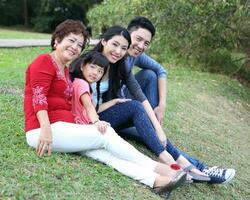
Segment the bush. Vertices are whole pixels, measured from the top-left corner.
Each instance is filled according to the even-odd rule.
[[[88,18],[91,24],[95,25],[96,29],[95,34],[100,34],[100,28],[104,25],[110,25],[114,23],[119,23],[126,26],[129,20],[138,15],[145,16],[152,20],[157,28],[157,36],[155,39],[157,44],[160,44],[159,48],[153,48],[159,53],[168,52],[169,48],[176,53],[183,58],[191,58],[206,65],[207,68],[214,70],[215,65],[218,69],[217,71],[224,71],[229,74],[233,71],[232,75],[240,76],[243,72],[248,74],[250,54],[250,5],[249,1],[239,0],[224,0],[220,1],[214,0],[210,1],[202,0],[191,0],[187,1],[181,0],[163,0],[159,1],[141,0],[132,0],[128,1],[116,0],[104,0],[101,5],[96,6],[88,12]],[[228,59],[235,51],[245,56],[243,64],[232,59]],[[223,70],[224,66],[228,66],[236,68],[228,71]],[[164,48],[162,44],[167,44],[168,48]],[[246,76],[249,81],[250,74]]]

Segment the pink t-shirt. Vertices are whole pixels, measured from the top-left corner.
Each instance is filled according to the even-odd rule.
[[[80,124],[89,124],[90,121],[89,121],[86,110],[82,104],[81,101],[81,95],[85,94],[86,93],[91,97],[91,95],[89,85],[86,81],[81,79],[75,78],[73,82],[73,87],[72,106],[72,112],[74,117],[75,123]]]

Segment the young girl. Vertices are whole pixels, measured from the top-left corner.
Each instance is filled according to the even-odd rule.
[[[186,180],[186,174],[180,170],[175,171],[165,164],[158,163],[138,151],[131,145],[118,136],[110,126],[110,124],[104,121],[99,120],[99,117],[91,100],[91,92],[90,83],[97,82],[97,86],[107,70],[109,63],[107,59],[100,53],[92,51],[75,60],[70,66],[70,77],[73,82],[73,87],[72,110],[76,123],[81,124],[85,124],[85,126],[96,126],[96,129],[105,136],[111,135],[110,140],[120,148],[122,153],[109,151],[103,148],[90,150],[80,153],[82,154],[104,163],[113,167],[120,172],[151,187],[158,187],[153,183],[157,176],[161,181],[169,177],[176,177],[163,187],[160,190],[156,189],[158,192],[169,191],[178,186]]]

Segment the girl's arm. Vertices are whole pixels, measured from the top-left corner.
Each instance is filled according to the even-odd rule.
[[[102,121],[99,120],[99,117],[91,100],[91,98],[88,93],[85,93],[80,96],[81,102],[86,111],[88,117],[91,123],[95,125],[102,134],[104,134],[106,131],[108,126],[110,126],[110,124],[108,122]]]
[[[132,99],[128,99],[116,98],[117,99],[113,99],[107,102],[103,103],[100,105],[99,106],[98,113],[102,112],[115,105],[115,104],[122,103],[126,102],[131,100]]]
[[[82,94],[80,98],[81,100],[81,102],[86,111],[88,118],[90,121],[90,123],[97,123],[95,122],[99,121],[99,117],[97,113],[96,112],[95,108],[88,93],[83,93],[85,94]]]

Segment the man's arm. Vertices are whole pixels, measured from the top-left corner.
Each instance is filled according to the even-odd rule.
[[[166,101],[167,91],[166,93],[167,89],[166,90],[167,86],[167,81],[165,77],[160,77],[162,78],[158,78],[158,86],[159,100],[158,107],[157,105],[154,109],[154,112],[157,118],[161,125],[162,125],[164,119],[166,107]]]
[[[144,53],[135,59],[133,64],[143,69],[149,69],[155,72],[158,78],[158,89],[159,99],[158,106],[155,107],[154,110],[156,116],[160,123],[161,125],[162,123],[164,118],[166,106],[167,85],[167,73],[163,66],[146,54]]]

